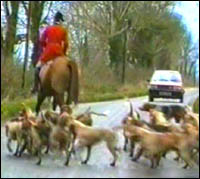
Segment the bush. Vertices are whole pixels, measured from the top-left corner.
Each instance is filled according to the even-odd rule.
[[[1,99],[7,98],[11,100],[12,100],[19,97],[23,97],[25,98],[30,97],[30,90],[32,86],[33,82],[33,69],[27,71],[26,74],[26,81],[24,89],[21,88],[22,80],[22,74],[23,70],[22,65],[17,65],[12,62],[11,63],[8,59],[5,64],[2,65],[1,70]]]
[[[80,101],[83,102],[101,101],[117,99],[130,97],[134,97],[144,95],[148,94],[147,93],[147,85],[146,81],[152,73],[152,71],[150,70],[138,68],[127,68],[126,75],[126,83],[124,84],[121,83],[119,76],[116,76],[113,72],[109,67],[99,60],[97,60],[97,61],[90,64],[82,69],[81,82]]]

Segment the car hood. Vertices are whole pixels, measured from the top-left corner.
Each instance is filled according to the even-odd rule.
[[[182,87],[182,82],[175,82],[167,81],[169,82],[164,81],[166,82],[160,81],[152,81],[151,80],[150,85],[160,85],[173,86],[178,86]]]

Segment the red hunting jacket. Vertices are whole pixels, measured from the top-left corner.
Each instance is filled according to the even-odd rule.
[[[65,54],[68,49],[69,45],[68,38],[68,34],[67,30],[63,28],[64,27],[57,25],[53,25],[55,26],[50,26],[45,29],[42,34],[40,38],[40,47],[42,48],[42,52],[39,59],[43,64],[51,60],[54,60],[56,57],[65,55]]]

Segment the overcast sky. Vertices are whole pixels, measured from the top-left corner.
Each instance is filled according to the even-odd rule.
[[[192,34],[193,42],[196,43],[199,38],[199,1],[182,1],[176,5],[175,10],[178,13],[183,17],[182,19],[183,21],[186,25],[188,29]],[[196,70],[196,75],[199,76],[199,59],[197,59]],[[198,7],[197,5],[198,3]]]
[[[175,8],[175,11],[180,14],[183,18],[183,22],[187,25],[188,29],[188,30],[192,32],[192,36],[195,43],[199,38],[199,2],[197,1],[181,1],[179,4],[178,2]],[[198,3],[198,7],[197,5]]]

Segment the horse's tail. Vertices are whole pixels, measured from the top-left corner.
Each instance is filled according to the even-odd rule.
[[[75,102],[76,105],[78,103],[79,89],[79,77],[78,66],[75,62],[70,60],[69,62],[68,60],[68,64],[67,64],[70,70],[71,75],[70,76],[70,85],[69,89],[71,100]]]

